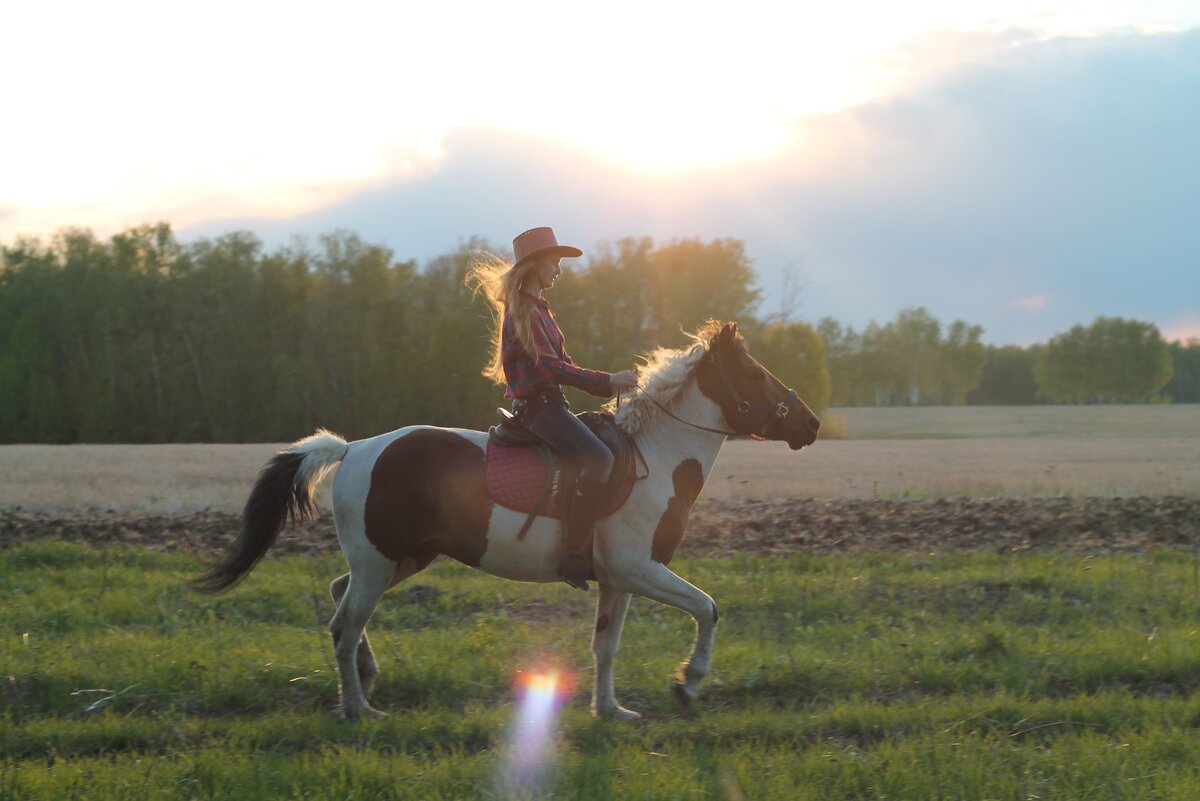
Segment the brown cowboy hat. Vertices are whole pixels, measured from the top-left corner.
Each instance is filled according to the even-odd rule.
[[[527,230],[513,239],[514,268],[537,256],[549,253],[562,257],[578,257],[582,255],[582,251],[575,247],[559,245],[553,231],[550,227],[538,227]]]

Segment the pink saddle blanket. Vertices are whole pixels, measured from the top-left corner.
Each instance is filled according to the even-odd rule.
[[[497,504],[519,512],[531,513],[545,491],[548,480],[547,469],[543,458],[535,448],[523,447],[505,447],[489,441],[487,449],[486,483],[490,496]],[[625,503],[632,491],[635,481],[632,470],[630,476],[619,489],[600,509],[598,517],[603,518],[612,515]],[[545,517],[561,519],[562,512],[553,496],[546,498],[538,514]]]

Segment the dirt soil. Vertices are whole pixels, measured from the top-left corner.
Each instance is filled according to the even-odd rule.
[[[1168,497],[1115,498],[973,499],[921,501],[855,500],[700,501],[694,509],[679,555],[728,555],[741,552],[768,553],[850,553],[872,550],[915,552],[1061,550],[1096,554],[1141,551],[1154,546],[1200,547],[1200,498]],[[115,513],[50,514],[0,508],[0,548],[49,539],[77,541],[92,544],[135,544],[159,551],[215,552],[236,537],[240,523],[238,515],[216,512],[163,515]],[[283,532],[274,550],[285,553],[324,553],[338,549],[330,514],[324,513],[319,520]]]

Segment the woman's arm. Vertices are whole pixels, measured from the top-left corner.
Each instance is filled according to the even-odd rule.
[[[539,352],[539,365],[544,366],[553,376],[557,383],[568,385],[597,396],[606,398],[612,396],[611,375],[606,372],[587,369],[575,365],[563,347],[556,347],[556,342],[561,343],[564,339],[552,317],[548,322],[542,315],[534,315],[533,333],[536,346]],[[553,338],[546,326],[553,325],[558,336]]]

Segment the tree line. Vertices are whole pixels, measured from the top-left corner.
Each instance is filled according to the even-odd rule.
[[[883,325],[872,323],[859,333],[826,317],[817,326],[826,348],[832,387],[831,406],[946,405],[997,405],[1200,402],[1200,341],[1166,343],[1154,324],[1114,317],[1097,317],[1090,325],[1077,325],[1047,342],[1026,347],[982,345],[982,328],[957,321],[945,327],[922,308],[902,310],[894,321]]]
[[[504,392],[479,374],[487,357],[489,319],[486,304],[463,285],[463,276],[478,251],[503,252],[476,238],[425,264],[395,259],[391,251],[343,230],[269,251],[246,231],[183,244],[165,223],[132,228],[103,241],[85,229],[65,229],[47,241],[28,237],[0,247],[0,442],[98,442],[287,441],[323,425],[351,437],[367,436],[414,422],[482,428],[492,423]],[[923,309],[904,310],[894,322],[856,332],[827,318],[814,325],[783,313],[757,317],[760,294],[743,243],[734,239],[656,241],[631,237],[600,246],[584,265],[566,270],[551,298],[576,362],[609,372],[633,366],[633,356],[656,347],[686,345],[685,333],[711,317],[739,321],[755,355],[819,410],[828,405],[1146,401],[1169,393],[1177,400],[1200,400],[1200,343],[1166,346],[1151,325],[1118,320],[1094,338],[1088,328],[1035,348],[991,348],[980,343],[981,328],[957,321],[944,328]],[[1138,354],[1110,371],[1121,380],[1142,382],[1138,391],[1113,390],[1095,376],[1111,362],[1079,353],[1107,353],[1115,347],[1167,354],[1146,368]],[[600,401],[571,391],[575,409],[595,408]]]

